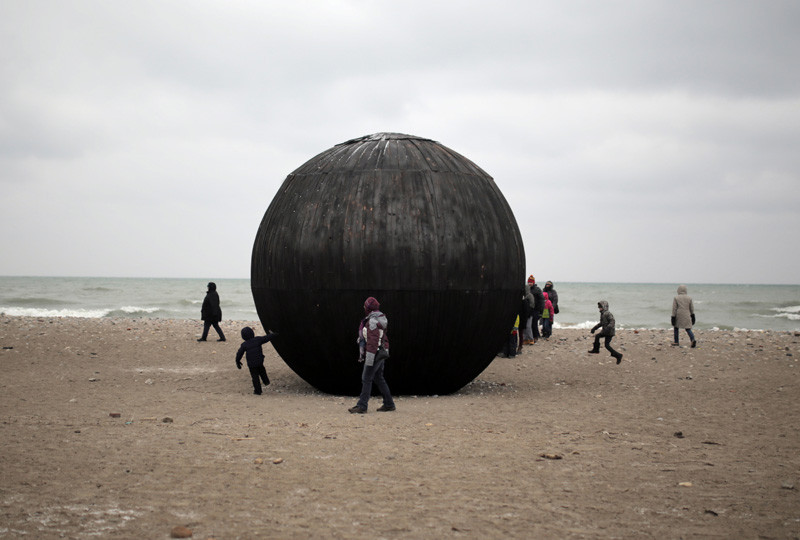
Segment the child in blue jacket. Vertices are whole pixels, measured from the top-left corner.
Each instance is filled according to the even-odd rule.
[[[268,342],[278,334],[270,331],[266,336],[260,336],[256,337],[253,328],[246,327],[241,330],[241,335],[244,340],[236,354],[236,364],[238,369],[242,368],[241,358],[246,354],[247,363],[251,376],[254,388],[254,394],[258,395],[262,394],[261,380],[265,386],[270,384],[269,379],[264,366],[264,355],[262,349],[262,345]]]

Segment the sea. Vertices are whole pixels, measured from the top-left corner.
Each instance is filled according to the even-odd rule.
[[[198,319],[209,279],[64,277],[0,277],[0,313],[10,316],[92,318]],[[698,329],[800,331],[800,285],[706,284],[686,284],[694,303]],[[559,298],[559,313],[555,319],[555,328],[591,328],[600,320],[596,302],[606,299],[620,329],[649,329],[670,328],[671,306],[679,283],[600,283],[554,282]],[[225,320],[257,321],[258,317],[252,296],[249,279],[215,279]]]

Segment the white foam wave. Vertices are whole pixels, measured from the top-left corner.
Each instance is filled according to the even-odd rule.
[[[81,309],[50,309],[32,308],[10,307],[4,307],[0,306],[0,313],[10,316],[27,317],[64,317],[87,318],[101,318],[106,316],[110,310],[98,309],[93,310]]]
[[[151,307],[147,308],[134,306],[124,306],[119,309],[126,313],[153,313],[159,311],[159,308],[155,307]]]
[[[790,307],[777,308],[773,308],[773,311],[783,312],[787,313],[800,314],[800,306],[788,306]]]
[[[800,320],[800,313],[780,313],[773,316],[771,317],[774,318],[784,318],[789,320],[796,321]]]
[[[790,307],[778,308],[772,308],[771,311],[777,312],[773,315],[767,315],[757,314],[756,316],[761,318],[782,319],[786,319],[792,321],[796,321],[800,320],[800,306],[788,306]]]
[[[571,324],[562,324],[556,321],[553,325],[554,329],[590,329],[594,327],[597,323],[597,321],[584,321],[586,322]]]

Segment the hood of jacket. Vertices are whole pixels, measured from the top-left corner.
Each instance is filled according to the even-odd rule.
[[[380,305],[376,298],[372,297],[368,297],[364,304],[364,308],[366,315],[379,309]]]
[[[543,296],[546,302],[547,301],[549,300],[549,294],[547,292],[543,292]]]
[[[686,285],[679,285],[677,289],[677,293],[680,294],[686,294],[688,293],[688,289]]]
[[[241,330],[241,335],[244,340],[248,340],[254,338],[255,336],[254,330],[250,327],[246,327]]]
[[[604,312],[608,311],[609,309],[609,305],[607,301],[603,300],[602,300],[598,302],[598,307]]]

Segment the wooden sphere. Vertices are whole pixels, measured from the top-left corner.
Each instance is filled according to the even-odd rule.
[[[261,325],[280,334],[272,343],[289,367],[312,386],[332,394],[358,395],[363,364],[358,363],[357,332],[366,297],[376,296],[387,316],[391,358],[387,361],[385,375],[393,394],[451,394],[470,382],[489,365],[508,338],[520,305],[525,275],[525,257],[521,236],[511,209],[491,177],[467,158],[432,140],[396,133],[379,133],[341,143],[311,159],[289,174],[266,211],[257,233],[252,254],[251,286]]]

